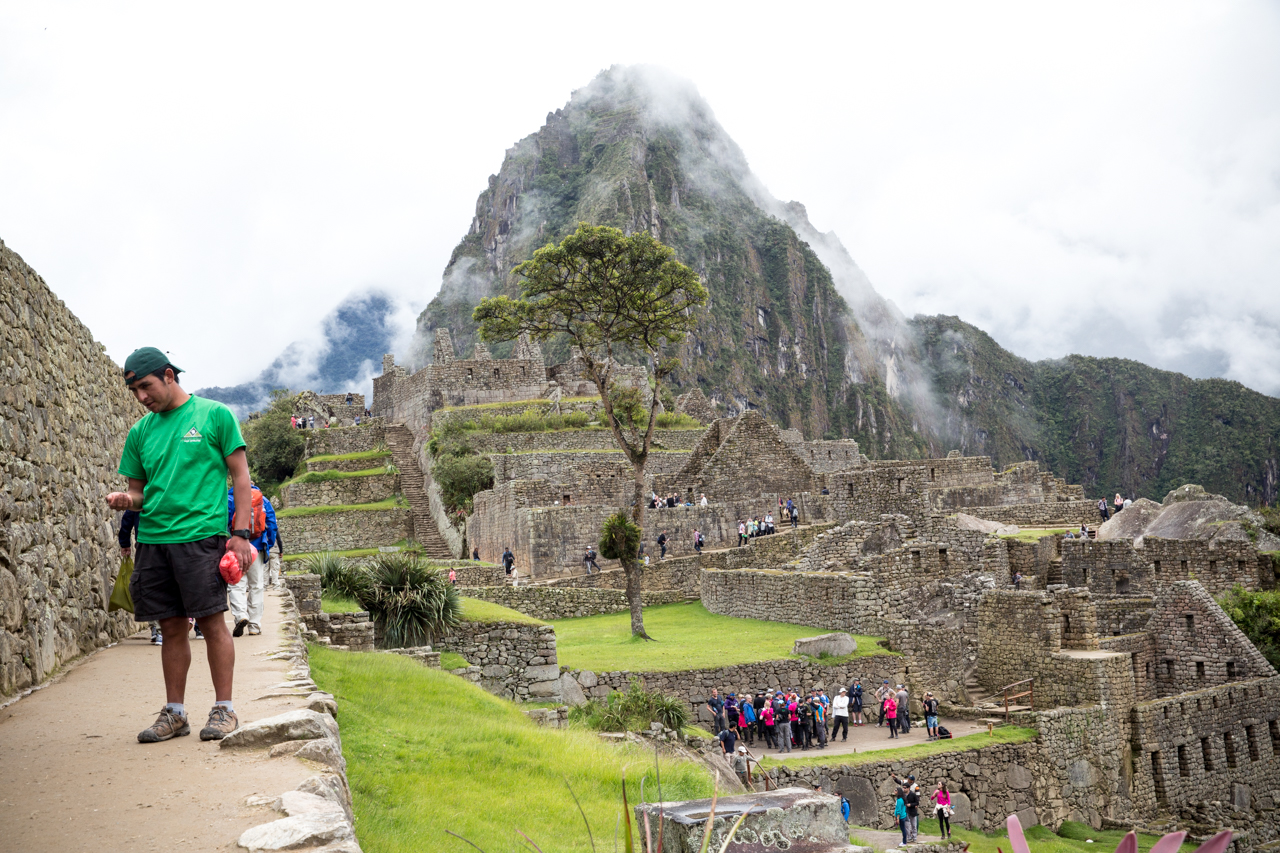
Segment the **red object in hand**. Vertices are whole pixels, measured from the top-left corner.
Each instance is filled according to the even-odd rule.
[[[219,570],[224,580],[230,585],[236,585],[243,577],[244,573],[240,566],[239,558],[231,549],[231,541],[227,542],[227,550],[219,564]],[[251,560],[257,560],[257,550],[250,544]]]

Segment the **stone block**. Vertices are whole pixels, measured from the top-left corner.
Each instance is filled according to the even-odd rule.
[[[1005,775],[1006,784],[1011,788],[1018,790],[1026,789],[1030,787],[1033,781],[1032,773],[1025,767],[1018,764],[1011,764],[1006,768]]]
[[[954,824],[977,829],[981,829],[979,825],[973,824],[973,812],[970,798],[964,792],[951,791],[952,806],[954,811],[952,818]]]
[[[834,853],[848,850],[848,832],[842,816],[838,797],[798,787],[789,787],[767,792],[718,798],[716,805],[716,819],[711,838],[711,849],[718,849],[725,844],[724,834],[743,812],[751,811],[733,838],[747,849],[786,849],[796,853]],[[708,800],[643,804],[634,808],[637,820],[642,826],[647,814],[651,825],[661,822],[665,848],[670,837],[670,849],[698,850],[712,802]]]
[[[352,825],[341,811],[304,814],[281,819],[246,830],[237,841],[238,846],[254,853],[264,853],[271,851],[286,850],[352,840],[354,836]]]
[[[796,639],[792,650],[792,654],[817,657],[825,653],[834,657],[839,657],[851,654],[857,650],[857,643],[851,635],[843,632],[834,632],[812,637]]]
[[[265,747],[291,740],[311,740],[319,738],[338,738],[338,727],[333,717],[308,709],[299,709],[243,725],[218,743],[222,749]]]
[[[561,675],[560,681],[561,687],[561,700],[567,705],[576,707],[585,704],[587,700],[579,681],[573,678],[570,673],[566,672]]]
[[[1040,823],[1034,807],[1028,807],[1019,810],[1015,813],[1019,821],[1024,829],[1037,825]]]

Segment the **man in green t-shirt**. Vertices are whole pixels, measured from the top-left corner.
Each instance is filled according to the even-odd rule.
[[[226,621],[227,587],[218,566],[225,552],[234,552],[243,571],[251,564],[252,510],[245,444],[233,413],[223,404],[190,395],[177,384],[178,369],[156,347],[143,347],[125,359],[124,383],[149,411],[128,433],[118,471],[128,479],[128,491],[108,494],[107,502],[112,509],[141,511],[135,567],[129,586],[137,621],[158,621],[163,635],[162,662],[167,701],[155,723],[137,735],[141,743],[159,742],[191,733],[183,700],[191,656],[188,638],[188,617],[194,618],[204,635],[216,700],[200,739],[219,740],[239,725],[231,702],[235,649]],[[227,534],[226,483],[230,474],[237,506],[229,540]]]

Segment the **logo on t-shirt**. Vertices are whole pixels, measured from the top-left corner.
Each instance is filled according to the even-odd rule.
[[[198,431],[194,425],[181,439],[185,443],[202,442],[202,436]]]

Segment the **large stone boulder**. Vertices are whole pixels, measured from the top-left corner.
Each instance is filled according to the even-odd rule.
[[[955,522],[958,529],[998,535],[1011,535],[1019,533],[1019,528],[1015,525],[1011,525],[979,518],[965,513],[956,513]]]
[[[857,650],[857,644],[853,637],[847,633],[841,632],[833,632],[827,634],[811,637],[797,639],[794,644],[792,654],[805,655],[816,657],[825,654],[837,657],[851,654]]]

